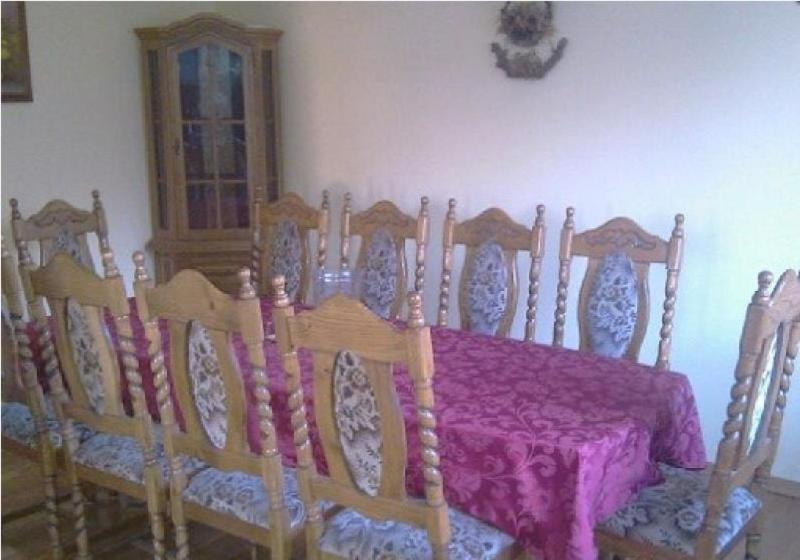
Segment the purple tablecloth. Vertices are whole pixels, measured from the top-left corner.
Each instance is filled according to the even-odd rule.
[[[433,327],[436,408],[442,470],[448,503],[513,535],[527,549],[544,560],[594,560],[593,527],[599,521],[626,503],[640,488],[659,482],[658,461],[689,468],[704,468],[706,457],[694,397],[687,377],[622,360],[603,358],[587,353]],[[265,343],[270,383],[281,451],[287,464],[295,463],[284,376],[275,344]],[[409,453],[408,488],[413,495],[422,495],[423,481],[413,395],[407,373],[397,370],[398,394],[406,420]],[[134,330],[150,411],[156,413],[154,391],[141,326],[134,316]],[[242,363],[249,404],[248,432],[253,449],[260,448],[249,367]],[[313,415],[310,357],[301,353],[306,403]],[[311,421],[311,436],[320,467],[324,469],[316,427]],[[266,325],[272,315],[267,301],[261,302]]]

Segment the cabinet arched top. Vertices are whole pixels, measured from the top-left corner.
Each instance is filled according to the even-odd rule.
[[[148,27],[135,29],[136,34],[142,41],[157,43],[166,46],[172,43],[185,41],[189,37],[204,37],[220,39],[224,41],[239,44],[259,44],[263,46],[274,45],[282,34],[281,30],[269,28],[245,26],[222,16],[211,13],[201,13],[163,27]]]

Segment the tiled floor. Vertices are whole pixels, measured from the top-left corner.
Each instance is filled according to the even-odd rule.
[[[37,465],[2,451],[2,555],[4,560],[49,559],[45,517],[40,508],[32,507],[43,499]],[[104,506],[94,502],[88,507],[91,550],[96,560],[131,560],[152,557],[148,520],[144,506],[140,504],[130,504],[126,507],[121,507],[118,500],[112,500]],[[767,523],[762,560],[800,560],[800,500],[771,494],[767,499]],[[242,560],[251,558],[252,549],[247,542],[198,525],[192,525],[190,540],[193,560],[223,559]],[[69,503],[65,501],[60,507],[63,512],[62,543],[72,545],[69,535]],[[744,559],[744,549],[740,548],[734,551],[728,558],[739,560]]]

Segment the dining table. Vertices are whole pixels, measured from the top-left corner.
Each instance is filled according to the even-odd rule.
[[[695,398],[687,376],[633,362],[558,347],[440,327],[431,327],[434,362],[435,409],[445,495],[448,504],[513,536],[537,560],[596,560],[597,552],[592,532],[596,524],[630,501],[640,489],[661,482],[659,462],[694,470],[706,468],[706,456]],[[274,337],[264,337],[267,371],[280,452],[287,467],[295,464],[286,379]],[[406,371],[398,366],[393,369],[399,402],[405,417],[408,444],[407,493],[422,497],[424,483],[412,383]],[[132,301],[131,319],[141,378],[150,413],[157,419],[158,414],[147,342]],[[248,439],[254,453],[261,449],[252,375],[241,339],[233,338],[246,393]],[[312,444],[318,468],[324,473],[326,468],[314,418],[312,355],[303,350],[299,354]],[[262,297],[261,308],[266,333],[273,332],[271,301]],[[162,343],[165,354],[170,352],[168,332],[162,327]],[[109,317],[109,335],[116,346],[117,337]],[[34,336],[34,356],[43,372]],[[123,400],[129,401],[123,375]]]

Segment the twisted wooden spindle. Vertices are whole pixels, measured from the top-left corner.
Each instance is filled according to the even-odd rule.
[[[157,405],[160,413],[162,429],[165,435],[164,440],[167,456],[171,457],[169,462],[170,472],[170,495],[181,496],[186,483],[183,459],[173,448],[172,432],[177,426],[171,397],[169,380],[162,345],[162,341],[157,319],[150,316],[146,301],[146,291],[154,286],[145,266],[145,256],[140,250],[133,253],[134,273],[134,290],[139,307],[140,319],[143,323],[146,336],[149,343],[149,359],[154,378]],[[188,535],[182,499],[170,500],[171,511],[175,533],[176,558],[183,560],[189,559]],[[154,530],[153,534],[154,540],[159,539],[163,540],[160,530]]]
[[[529,274],[529,285],[526,316],[525,335],[525,340],[532,342],[535,340],[536,318],[538,307],[540,280],[544,249],[545,233],[544,215],[545,209],[544,205],[539,204],[536,209],[537,214],[531,234],[531,262]]]
[[[100,197],[99,191],[95,189],[91,193],[93,200],[93,211],[97,224],[97,232],[101,254],[106,251],[110,251],[110,243],[108,237],[108,229],[103,206]]]
[[[147,407],[138,360],[136,356],[136,349],[129,315],[115,317],[125,376],[127,380],[135,415],[140,423],[140,439],[143,443],[142,451],[144,462],[144,471],[154,553],[154,558],[161,560],[166,557],[166,547],[165,543],[166,529],[164,521],[162,500],[160,494],[163,483],[161,479],[161,468],[157,461],[156,444],[153,434],[152,420]]]
[[[23,384],[28,396],[28,400],[36,431],[39,448],[42,452],[42,473],[44,478],[45,494],[45,506],[48,536],[50,541],[52,558],[59,559],[64,558],[64,552],[60,541],[57,502],[55,462],[55,452],[50,442],[50,431],[46,421],[46,412],[44,408],[44,396],[37,378],[37,372],[31,348],[31,341],[26,329],[26,324],[21,314],[12,312],[10,316],[13,332],[17,340]]]
[[[436,423],[433,384],[433,366],[432,355],[428,352],[418,352],[418,359],[408,364],[414,386],[417,405],[418,430],[422,447],[423,473],[425,484],[425,497],[427,505],[434,512],[428,517],[429,535],[433,537],[432,547],[435,559],[445,559],[449,557],[450,528],[446,503],[443,490],[443,479],[440,469],[440,458],[438,450],[438,438],[436,434]],[[412,292],[408,296],[409,320],[408,318],[409,335],[413,338],[410,343],[421,348],[426,346],[430,347],[430,334],[425,325],[422,307],[422,299],[419,293]]]
[[[665,298],[663,306],[662,325],[660,331],[660,339],[656,367],[660,370],[667,370],[669,366],[669,359],[671,348],[674,313],[678,282],[678,278],[682,256],[684,237],[684,214],[676,214],[675,219],[675,224],[669,244],[667,262],[667,276],[665,286]]]
[[[557,289],[557,293],[554,328],[553,339],[553,346],[562,347],[564,343],[564,331],[566,319],[566,310],[569,280],[570,278],[570,268],[572,257],[572,239],[574,235],[574,208],[568,207],[566,213],[566,218],[561,232],[559,264],[559,279]]]
[[[453,236],[456,218],[455,210],[456,204],[456,200],[451,198],[448,203],[448,210],[444,224],[443,237],[443,249],[442,274],[440,288],[438,313],[437,322],[438,326],[447,326],[449,305],[450,289],[453,260]]]
[[[316,472],[308,425],[301,379],[301,373],[296,351],[292,348],[288,330],[288,320],[294,313],[291,302],[285,289],[285,279],[281,274],[273,279],[274,311],[276,337],[287,377],[288,403],[297,458],[298,483],[303,500],[308,506],[307,517],[308,529],[306,535],[306,555],[311,560],[319,558],[318,543],[323,527],[322,510],[318,501],[314,500],[311,488],[311,481]]]
[[[262,202],[259,197],[254,202],[254,215],[251,254],[251,259],[252,281],[259,293],[264,293],[265,286],[262,285],[261,271],[262,253],[262,239],[261,222],[260,218],[261,214],[261,206]]]
[[[350,244],[350,221],[352,212],[351,203],[352,197],[349,192],[344,195],[344,202],[341,221],[341,244],[340,251],[341,255],[340,262],[340,266],[342,270],[348,269],[350,264],[349,260]]]
[[[319,213],[318,230],[318,238],[317,267],[318,271],[324,270],[326,266],[327,251],[329,230],[330,210],[330,200],[328,190],[324,190],[322,205]]]
[[[414,290],[422,296],[424,289],[424,283],[425,265],[427,245],[429,240],[429,231],[430,227],[429,220],[429,199],[426,195],[421,198],[421,204],[417,222],[416,241],[416,261]]]

